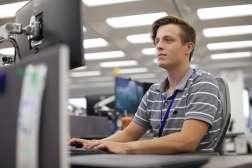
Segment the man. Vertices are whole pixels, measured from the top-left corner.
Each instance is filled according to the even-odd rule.
[[[167,78],[160,83],[152,85],[143,98],[134,117],[133,122],[125,129],[107,138],[100,140],[87,140],[74,138],[70,140],[70,144],[78,143],[82,144],[85,149],[100,149],[120,154],[169,154],[202,151],[212,151],[216,144],[216,137],[220,130],[222,106],[220,100],[220,96],[216,79],[212,76],[199,70],[191,69],[190,62],[195,45],[195,31],[190,25],[181,19],[172,16],[168,16],[159,19],[153,23],[152,32],[152,37],[156,50],[159,66],[167,71]],[[149,129],[153,129],[154,139],[138,140]]]

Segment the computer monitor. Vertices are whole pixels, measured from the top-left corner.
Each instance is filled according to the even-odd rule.
[[[128,115],[133,115],[137,110],[139,104],[144,94],[144,90],[145,91],[143,86],[141,83],[134,80],[122,78],[123,77],[116,77],[115,80],[115,106],[117,113],[118,111],[120,115],[125,115],[125,113]]]
[[[21,59],[27,56],[38,52],[43,49],[56,44],[61,43],[68,45],[70,48],[70,67],[75,68],[84,65],[83,41],[82,34],[83,36],[82,11],[82,0],[32,0],[26,4],[26,5],[16,12],[16,22],[26,26],[30,24],[31,17],[34,16],[33,19],[40,22],[41,30],[38,37],[32,38],[28,40],[26,35],[16,35],[16,39],[19,49]]]
[[[68,93],[68,65],[69,67],[68,61],[69,53],[66,46],[55,46],[55,47],[44,50],[38,54],[38,57],[29,57],[13,65],[0,68],[0,73],[5,75],[5,88],[0,91],[0,131],[1,135],[0,142],[1,155],[0,160],[0,168],[16,168],[16,146],[18,113],[23,79],[23,71],[25,67],[30,64],[36,65],[37,64],[45,64],[47,67],[47,72],[45,86],[45,90],[42,101],[39,134],[39,158],[38,162],[39,162],[38,168],[64,168],[68,167],[67,158],[67,143],[69,136],[68,121],[66,109]]]

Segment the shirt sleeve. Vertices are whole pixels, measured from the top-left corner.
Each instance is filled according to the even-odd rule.
[[[185,115],[186,119],[195,119],[203,121],[207,123],[211,126],[212,126],[214,119],[219,107],[220,103],[219,95],[219,91],[216,79],[213,77],[209,75],[203,75],[196,78],[193,83],[189,89],[189,92],[187,100],[187,109]]]
[[[133,120],[135,123],[147,129],[151,128],[150,127],[150,120],[147,105],[147,98],[149,94],[149,89],[143,97],[138,107],[137,112],[136,112],[134,117]]]

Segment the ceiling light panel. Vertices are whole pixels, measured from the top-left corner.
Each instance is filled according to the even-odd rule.
[[[120,61],[104,62],[100,63],[100,67],[106,68],[119,67],[123,67],[134,66],[138,65],[138,62],[135,60],[129,60],[125,61]]]
[[[142,53],[145,55],[156,55],[156,48],[144,48],[146,49],[142,49]]]
[[[99,71],[84,71],[80,72],[73,72],[71,73],[71,77],[85,77],[96,76],[100,76],[101,74],[101,72]]]
[[[239,26],[235,26],[225,27],[207,28],[205,29],[203,31],[204,36],[207,37],[214,37],[229,36],[236,35],[251,34],[252,32],[252,25],[243,25]]]
[[[28,2],[29,1],[24,1],[15,3],[0,5],[0,19],[14,17],[17,10],[18,10]]]
[[[94,48],[103,47],[108,46],[108,42],[102,38],[96,38],[92,39],[87,39],[83,41],[83,45],[85,49]]]
[[[198,9],[197,12],[198,15],[201,20],[217,19],[224,18],[236,17],[247,16],[252,15],[252,4],[246,4],[248,5],[244,5],[226,6],[220,7],[204,8]]]
[[[97,6],[108,5],[113,4],[124,3],[138,1],[142,1],[140,0],[82,0],[82,1],[85,5],[90,7]]]
[[[207,48],[210,50],[216,50],[231,49],[244,48],[248,47],[252,47],[252,40],[248,41],[239,41],[227,42],[215,43],[211,43],[207,44]]]
[[[119,17],[115,17],[106,19],[106,22],[111,26],[114,28],[118,28],[131,27],[138,26],[151,25],[153,22],[161,17],[167,16],[167,13],[165,12],[160,12],[158,13],[152,13],[136,15],[125,16]]]
[[[155,78],[156,76],[157,75],[150,73],[152,74],[141,74],[131,75],[127,76],[133,79],[142,79]]]
[[[125,57],[125,53],[121,51],[109,51],[111,52],[106,52],[90,53],[86,53],[85,55],[85,59],[88,60],[98,60],[107,59],[120,58]]]
[[[120,71],[120,74],[124,74],[137,73],[143,73],[148,71],[148,69],[143,67],[144,68],[128,68],[120,69],[119,73]]]
[[[214,60],[225,59],[233,59],[242,58],[246,58],[251,57],[252,53],[250,52],[232,52],[234,53],[229,53],[213,54],[209,57]]]
[[[151,35],[149,34],[134,34],[136,35],[131,35],[127,36],[127,40],[131,43],[133,44],[146,43],[150,43],[152,42]]]

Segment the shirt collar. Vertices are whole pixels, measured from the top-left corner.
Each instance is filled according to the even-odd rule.
[[[180,81],[176,87],[175,91],[176,90],[184,90],[187,82],[188,80],[194,72],[195,70],[191,68],[189,68],[184,76]],[[158,90],[156,91],[160,91],[161,93],[165,92],[166,88],[166,87],[169,83],[168,78],[166,78],[160,83],[160,87],[156,89]]]

